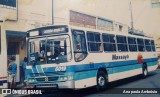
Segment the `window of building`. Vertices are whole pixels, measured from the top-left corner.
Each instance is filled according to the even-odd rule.
[[[151,40],[151,45],[152,51],[157,51],[155,49],[155,45],[154,40]]]
[[[123,36],[118,35],[116,36],[117,42],[118,51],[121,52],[128,51],[127,43],[126,38],[127,37]]]
[[[116,50],[115,37],[115,35],[109,34],[102,34],[103,43],[104,49],[104,51],[111,52],[117,51]]]
[[[122,32],[123,28],[123,26],[121,25],[119,25],[119,31]]]
[[[113,22],[111,20],[107,20],[102,18],[98,18],[97,21],[97,25],[98,29],[110,31],[114,30],[113,29]]]
[[[140,38],[137,38],[138,50],[141,51],[145,51],[144,42],[144,40]]]
[[[72,35],[73,43],[74,53],[75,61],[78,62],[82,61],[83,60],[87,57],[87,48],[86,43],[85,32],[81,30],[72,30]]]
[[[70,23],[71,25],[75,25],[75,26],[79,25],[89,28],[94,28],[95,30],[96,26],[96,17],[82,13],[74,11],[70,11]]]
[[[146,51],[152,51],[151,46],[151,41],[147,39],[145,39],[145,43]]]
[[[100,33],[96,32],[92,32],[88,31],[87,33],[88,47],[89,51],[94,52],[100,52],[102,51],[101,47],[102,49],[101,36],[100,38]]]
[[[133,52],[138,50],[137,49],[136,38],[130,37],[128,37],[129,50],[129,51]]]

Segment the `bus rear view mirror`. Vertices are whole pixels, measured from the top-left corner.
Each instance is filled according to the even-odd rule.
[[[23,50],[23,49],[25,45],[25,37],[22,37],[20,44],[21,49]]]

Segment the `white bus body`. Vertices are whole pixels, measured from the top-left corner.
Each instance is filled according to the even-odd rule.
[[[28,54],[29,64],[27,67],[27,77],[28,85],[38,88],[45,88],[45,87],[49,88],[70,89],[79,89],[93,86],[97,85],[100,88],[104,88],[107,83],[113,81],[133,76],[140,74],[147,76],[148,72],[156,69],[157,65],[157,55],[155,49],[154,41],[150,38],[139,36],[132,35],[128,34],[122,34],[111,32],[82,28],[83,27],[66,26],[52,26],[44,27],[28,31],[28,39],[27,37],[28,45]],[[60,55],[55,55],[56,50],[54,49],[57,44],[62,48]],[[129,41],[128,37],[135,38],[134,40],[136,44],[127,44],[130,40]],[[118,42],[122,39],[126,39],[126,43]],[[104,47],[104,45],[112,45],[110,49]],[[140,41],[143,40],[143,45],[137,43],[137,41]],[[94,35],[96,41],[92,40],[92,34],[96,34]],[[110,37],[110,41],[109,43],[106,37]],[[126,47],[126,52],[122,50],[125,50],[122,46]],[[100,39],[96,38],[99,36],[101,41],[97,41]],[[133,47],[133,45],[137,48],[135,50]],[[110,34],[112,36],[106,36]],[[114,43],[110,42],[112,41],[116,42]],[[116,51],[110,51],[114,49]],[[97,46],[100,47],[102,48],[97,48]],[[148,51],[146,51],[146,47]],[[120,49],[123,51],[118,50]]]

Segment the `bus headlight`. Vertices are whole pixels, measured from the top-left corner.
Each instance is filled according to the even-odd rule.
[[[37,80],[33,79],[28,79],[28,82],[31,83],[35,82]]]
[[[66,81],[67,79],[67,77],[66,76],[62,76],[58,79],[61,81]]]
[[[62,76],[58,79],[61,81],[73,80],[73,75],[70,75],[66,76]]]

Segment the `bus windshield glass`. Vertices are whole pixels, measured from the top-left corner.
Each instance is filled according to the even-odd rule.
[[[67,35],[62,35],[60,36],[47,36],[38,38],[30,39],[29,40],[29,52],[28,50],[29,54],[29,60],[30,64],[37,64],[35,65],[42,64],[47,64],[58,63],[62,63],[67,62],[71,60],[71,50],[69,36]]]

